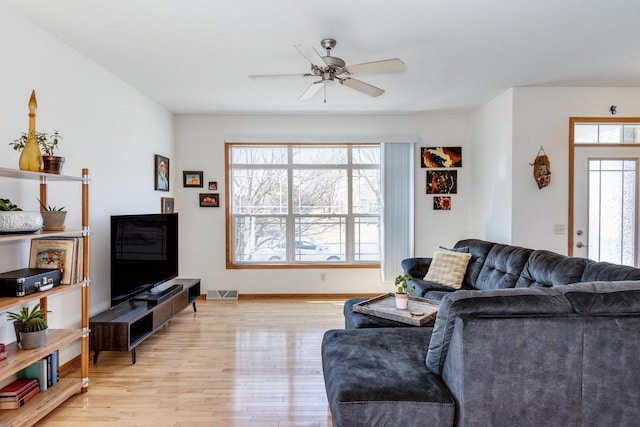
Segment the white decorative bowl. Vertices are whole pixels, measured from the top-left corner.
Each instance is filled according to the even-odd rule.
[[[39,231],[42,227],[43,223],[42,214],[38,211],[0,211],[0,233],[31,233]]]

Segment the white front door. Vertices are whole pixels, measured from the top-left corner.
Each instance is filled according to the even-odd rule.
[[[599,147],[589,146],[584,148],[576,144],[574,155],[573,221],[572,252],[574,256],[586,257],[598,261],[603,261],[634,266],[638,266],[638,220],[637,216],[638,196],[638,175],[640,148],[618,147],[611,145]]]

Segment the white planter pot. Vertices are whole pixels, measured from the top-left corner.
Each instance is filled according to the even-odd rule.
[[[405,310],[408,308],[409,296],[407,293],[395,293],[395,300],[396,308],[399,309]]]
[[[0,211],[0,233],[20,233],[37,232],[42,228],[43,220],[41,213],[38,211]]]

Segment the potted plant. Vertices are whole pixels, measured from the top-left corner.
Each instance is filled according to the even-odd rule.
[[[42,153],[43,165],[42,172],[60,174],[65,158],[58,156],[54,156],[54,152],[58,147],[59,142],[62,138],[58,130],[54,130],[53,134],[49,135],[43,132],[36,132],[36,139]],[[27,133],[22,133],[21,137],[10,143],[14,150],[21,151],[25,146],[27,141],[28,135]]]
[[[65,227],[65,222],[67,211],[64,211],[65,207],[58,208],[57,206],[46,205],[38,198],[41,208],[41,213],[43,220],[43,231],[64,231]]]
[[[47,325],[44,319],[45,312],[38,302],[30,311],[28,307],[23,307],[18,313],[12,312],[7,313],[7,318],[13,321],[16,335],[16,339],[23,349],[29,349],[41,347],[44,343],[46,337]]]
[[[407,289],[409,286],[408,281],[412,279],[412,275],[407,274],[396,276],[395,285],[396,289],[395,298],[396,308],[401,309],[408,309],[409,295]],[[413,291],[414,287],[411,287],[410,291]]]
[[[41,213],[38,211],[24,211],[14,204],[8,199],[0,199],[0,233],[20,233],[35,232],[40,230],[43,224],[43,219]]]

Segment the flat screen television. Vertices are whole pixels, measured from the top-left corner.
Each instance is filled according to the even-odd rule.
[[[178,275],[178,213],[168,214],[140,214],[111,216],[111,307],[112,307],[175,277]]]

